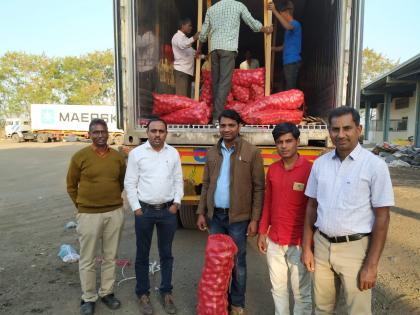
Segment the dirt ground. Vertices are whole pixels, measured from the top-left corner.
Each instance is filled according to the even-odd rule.
[[[78,251],[78,244],[75,230],[64,230],[65,224],[74,219],[74,208],[66,193],[64,182],[69,160],[73,153],[87,144],[76,143],[27,143],[15,144],[3,141],[0,146],[0,314],[79,314],[80,286],[76,264],[65,264],[56,256],[61,244],[72,244]],[[420,170],[406,169],[392,169],[397,205],[392,211],[389,236],[380,267],[378,286],[374,291],[374,314],[420,314],[420,242],[417,234],[420,227]],[[195,314],[198,284],[203,262],[206,235],[198,231],[179,229],[174,244],[174,291],[179,315]],[[258,254],[255,245],[255,238],[249,241],[248,260],[247,310],[249,315],[274,315],[274,310],[265,258]],[[138,314],[134,290],[134,280],[126,280],[116,287],[116,295],[123,301],[122,309],[113,312],[97,302],[96,314]],[[122,242],[118,257],[133,262],[135,255],[135,240],[132,214],[127,210]],[[151,294],[156,314],[164,314],[157,299],[158,293]],[[135,276],[132,264],[125,268],[125,277]],[[159,260],[155,243],[151,253],[151,260]],[[152,287],[158,286],[160,274],[152,276]],[[117,280],[123,279],[122,270],[118,267]]]

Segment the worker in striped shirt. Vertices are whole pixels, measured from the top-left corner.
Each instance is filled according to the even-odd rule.
[[[233,71],[235,67],[235,59],[237,54],[241,19],[255,32],[272,33],[273,29],[272,25],[264,27],[259,21],[254,19],[245,5],[239,1],[233,0],[220,0],[208,9],[199,39],[199,46],[197,50],[197,54],[201,54],[201,44],[207,41],[209,35],[211,38],[211,46],[209,49],[211,56],[212,82],[212,93],[214,105],[213,116],[213,124],[217,125],[219,116],[224,109],[225,102],[230,91]]]

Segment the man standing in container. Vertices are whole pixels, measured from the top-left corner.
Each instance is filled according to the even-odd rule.
[[[312,166],[310,162],[298,154],[298,149],[300,132],[296,125],[289,123],[283,123],[276,126],[272,133],[281,160],[270,165],[267,173],[264,206],[259,228],[258,247],[261,253],[266,254],[269,269],[276,315],[289,314],[289,282],[293,293],[294,303],[294,314],[308,315],[312,314],[311,281],[310,274],[301,262],[302,242],[303,229],[307,199],[304,192]]]
[[[309,197],[306,213],[304,228],[302,261],[310,272],[314,273],[315,314],[334,314],[336,304],[336,290],[339,283],[343,287],[347,315],[371,315],[371,290],[376,284],[378,265],[386,239],[390,217],[389,212],[394,203],[394,198],[391,180],[388,168],[385,162],[361,146],[358,141],[362,130],[359,113],[355,109],[348,107],[341,107],[331,111],[328,119],[330,136],[337,149],[322,156],[315,161],[310,175],[305,193]],[[314,240],[314,252],[311,248]]]
[[[288,90],[296,88],[299,71],[301,64],[301,56],[302,28],[300,23],[293,18],[294,10],[294,6],[292,1],[286,1],[285,5],[278,12],[273,2],[269,3],[268,9],[272,11],[282,26],[286,29],[283,46],[277,47],[273,47],[273,51],[283,51],[283,68],[285,80],[285,90]]]
[[[192,47],[192,44],[198,39],[199,33],[197,33],[191,37],[187,37],[192,31],[193,26],[190,18],[184,18],[179,23],[179,29],[172,39],[172,48],[174,56],[174,73],[176,94],[182,96],[191,97],[191,86],[193,74],[194,73],[195,51]]]
[[[216,145],[209,150],[204,172],[201,196],[197,212],[198,216],[197,225],[201,231],[207,231],[206,214],[210,221],[210,234],[222,233],[229,235],[234,241],[238,248],[228,297],[232,315],[244,315],[246,283],[246,254],[247,236],[256,236],[258,222],[260,218],[264,195],[264,170],[263,161],[259,149],[242,138],[240,134],[241,119],[239,114],[232,110],[224,110],[220,116],[220,130],[221,137]]]
[[[125,187],[129,203],[135,215],[135,225],[137,249],[135,267],[137,282],[135,292],[139,299],[140,312],[145,315],[152,315],[153,311],[149,296],[150,292],[149,269],[149,256],[154,227],[156,225],[157,231],[161,271],[161,283],[159,289],[164,309],[169,314],[176,314],[176,309],[172,293],[173,288],[172,283],[173,260],[172,251],[172,244],[178,223],[177,216],[183,194],[183,177],[180,157],[177,150],[165,143],[167,135],[167,123],[160,119],[151,119],[147,126],[148,141],[131,151],[129,155],[125,180]]]
[[[77,217],[77,230],[80,246],[79,272],[82,291],[82,297],[80,311],[80,315],[90,315],[94,313],[95,303],[99,296],[104,304],[114,310],[120,307],[120,301],[114,296],[115,270],[115,262],[124,219],[122,193],[126,167],[125,160],[118,152],[108,147],[107,143],[108,137],[108,130],[106,122],[101,119],[93,119],[89,126],[89,136],[92,141],[92,145],[80,150],[72,157],[67,176],[67,191],[78,210]],[[98,294],[96,288],[96,273],[95,262],[99,243],[103,243],[100,248],[102,258],[100,288]]]
[[[235,66],[235,59],[237,54],[241,19],[255,32],[271,33],[273,30],[272,26],[265,27],[258,21],[253,18],[244,4],[235,0],[221,0],[208,9],[199,39],[200,43],[206,42],[209,35],[211,36],[211,45],[210,49],[211,57],[212,85],[212,92],[214,103],[213,120],[213,124],[217,126],[219,116],[223,110],[228,95],[231,89],[232,77]],[[200,44],[196,53],[201,54]]]

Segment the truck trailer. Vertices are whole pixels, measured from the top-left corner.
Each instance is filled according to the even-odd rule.
[[[34,140],[43,143],[51,141],[61,141],[66,139],[66,137],[74,137],[84,139],[88,139],[88,134],[89,124],[92,119],[97,118],[103,119],[107,122],[110,135],[109,143],[123,144],[123,131],[117,128],[116,106],[82,105],[39,104],[31,104],[30,120],[14,119],[10,119],[15,125],[6,126],[6,135],[11,138],[15,142]]]
[[[182,18],[188,17],[197,22],[200,13],[202,20],[207,7],[211,5],[211,1],[198,0],[114,0],[115,55],[117,104],[117,126],[125,131],[124,142],[126,152],[131,147],[136,146],[147,140],[144,116],[144,108],[153,104],[153,93],[174,93],[173,62],[171,55],[171,39],[178,29],[178,21]],[[305,115],[325,118],[329,110],[341,106],[349,106],[358,108],[359,100],[361,65],[363,13],[364,0],[294,0],[295,10],[295,19],[302,24],[302,65],[297,85],[305,94]],[[183,227],[195,228],[195,210],[198,203],[207,149],[216,143],[219,136],[218,129],[212,125],[169,125],[167,143],[177,147],[181,157],[185,186],[185,194],[180,212],[180,217]],[[312,161],[330,145],[327,125],[319,124],[300,124],[301,142],[300,154]],[[266,168],[278,158],[271,133],[274,126],[267,125],[247,126],[241,127],[241,136],[261,148]],[[263,66],[266,55],[264,37],[261,33],[253,33],[246,25],[242,25],[240,32],[237,65],[242,61],[246,50],[252,50],[254,56]],[[272,93],[282,90],[282,64],[281,55],[273,54],[271,64],[264,67],[272,70]],[[256,20],[264,21],[264,10],[267,0],[242,0]],[[280,46],[284,38],[284,31],[279,23],[273,21],[275,31],[272,36],[272,46]],[[204,8],[203,12],[199,11],[200,6]]]

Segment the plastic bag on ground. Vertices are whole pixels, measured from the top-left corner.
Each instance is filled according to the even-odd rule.
[[[198,298],[197,315],[228,315],[228,300],[227,293],[229,286],[232,271],[234,264],[234,257],[238,250],[236,245],[230,236],[222,234],[213,234],[208,237],[208,241],[206,246],[205,261],[198,290]]]
[[[72,246],[67,244],[64,244],[60,246],[60,249],[58,255],[62,260],[63,262],[74,263],[79,261],[80,257]]]

